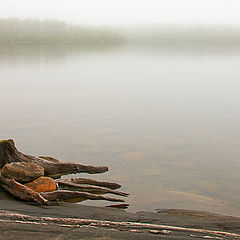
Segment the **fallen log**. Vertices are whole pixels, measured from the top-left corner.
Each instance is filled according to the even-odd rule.
[[[95,194],[105,194],[109,193],[126,197],[126,196],[130,195],[128,194],[123,192],[117,191],[102,187],[91,186],[87,185],[72,183],[60,180],[55,181],[57,182],[59,189],[64,190],[69,190],[76,191],[87,192]]]
[[[124,200],[120,199],[113,198],[105,196],[93,194],[76,191],[63,190],[59,190],[57,191],[49,192],[45,192],[41,193],[41,196],[50,201],[64,201],[77,199],[81,198],[79,199],[99,200],[103,200],[115,202],[124,202]]]
[[[6,178],[0,174],[0,183],[4,190],[16,197],[22,200],[30,202],[34,202],[40,205],[49,205],[49,202],[42,196],[38,193],[27,187],[17,182],[13,179]]]
[[[45,171],[45,176],[48,176],[54,178],[58,178],[62,176],[63,175],[79,173],[87,173],[91,174],[102,173],[108,171],[108,167],[104,166],[92,166],[84,165],[76,163],[67,163],[50,161],[45,159],[36,157],[19,152],[15,146],[14,141],[10,139],[11,140],[6,140],[0,141],[0,168],[2,168],[6,163],[17,162],[32,162],[37,164],[43,167]]]
[[[64,179],[59,179],[62,181],[68,183],[85,184],[97,186],[104,187],[108,188],[113,190],[116,189],[120,188],[122,186],[119,184],[110,182],[98,181],[92,179],[84,178],[62,178]]]

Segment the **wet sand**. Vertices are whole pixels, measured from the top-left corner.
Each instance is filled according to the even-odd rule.
[[[1,231],[0,239],[45,239],[96,239],[100,240],[123,239],[216,239],[240,239],[240,218],[204,212],[187,210],[171,209],[159,209],[154,212],[147,212],[143,211],[135,213],[130,213],[124,210],[65,203],[58,206],[38,206],[22,202],[15,199],[0,190],[0,233]]]

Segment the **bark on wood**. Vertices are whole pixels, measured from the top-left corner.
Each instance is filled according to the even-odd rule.
[[[40,193],[46,199],[50,201],[65,201],[71,199],[82,199],[99,200],[103,200],[115,202],[124,202],[124,200],[120,199],[113,198],[105,196],[93,194],[76,191],[61,190],[50,192],[48,192]]]
[[[1,173],[4,177],[11,178],[15,179],[16,181],[25,182],[29,182],[34,180],[38,178],[39,177],[44,175],[44,168],[40,166],[37,164],[30,162],[11,162],[13,163],[8,163],[4,165],[1,171]]]
[[[58,178],[64,175],[84,172],[90,174],[103,173],[107,171],[108,171],[108,167],[104,166],[89,166],[75,163],[71,163],[55,162],[25,154],[19,152],[15,146],[14,141],[10,139],[11,140],[5,140],[0,142],[0,168],[2,168],[6,163],[15,162],[32,162],[37,164],[43,167],[45,171],[45,175],[54,178]]]
[[[16,180],[6,178],[0,174],[0,182],[5,191],[9,192],[9,193],[18,198],[25,201],[34,202],[40,205],[49,205],[49,204],[48,200],[47,200],[38,193],[27,187],[15,181]]]
[[[29,201],[44,205],[52,205],[52,201],[82,201],[87,199],[96,200],[104,200],[116,202],[124,202],[124,200],[100,195],[92,194],[93,193],[103,194],[108,193],[114,194],[122,196],[126,196],[129,194],[113,190],[120,187],[120,185],[113,183],[95,181],[95,180],[81,178],[60,180],[56,181],[57,185],[65,189],[70,189],[74,191],[62,190],[50,192],[38,193],[31,189],[17,182],[13,179],[6,178],[0,174],[0,185],[8,192],[14,196],[25,201]],[[75,163],[64,163],[54,158],[42,156],[40,157],[36,157],[19,152],[16,147],[13,140],[0,141],[0,171],[6,163],[24,162],[25,163],[35,163],[44,168],[44,175],[54,178],[60,177],[63,175],[83,172],[92,174],[97,173],[103,173],[109,170],[106,166],[96,166],[98,167],[84,165]],[[88,183],[89,185],[78,184],[80,183]],[[97,185],[95,186],[88,186],[90,185]],[[92,193],[85,193],[90,192]]]
[[[46,156],[40,156],[38,157],[49,161],[55,162],[59,162],[61,161],[57,159],[52,157]]]
[[[61,190],[69,190],[76,191],[87,192],[95,194],[105,194],[109,193],[126,197],[126,196],[130,195],[128,194],[123,192],[112,190],[107,188],[92,186],[80,184],[65,182],[66,181],[57,180],[58,185]]]
[[[92,179],[84,178],[64,178],[59,180],[67,183],[68,183],[85,184],[97,186],[104,187],[114,190],[115,189],[117,189],[121,187],[122,186],[116,183],[109,182],[97,181]]]

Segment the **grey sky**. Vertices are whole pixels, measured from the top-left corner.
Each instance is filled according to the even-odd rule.
[[[208,24],[236,24],[240,25],[240,0],[0,0],[0,17],[39,18],[52,18],[70,22],[91,25],[128,25],[145,24],[168,23],[193,24],[199,23]]]

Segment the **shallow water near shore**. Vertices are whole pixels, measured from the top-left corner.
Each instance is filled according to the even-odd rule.
[[[127,201],[130,205],[129,211],[150,210],[165,208],[184,208],[208,211],[240,216],[240,161],[240,133],[239,129],[240,85],[240,54],[238,50],[230,49],[225,50],[215,49],[210,46],[201,48],[181,49],[171,47],[144,49],[125,47],[77,48],[54,47],[29,48],[23,47],[0,47],[0,92],[1,96],[0,107],[0,135],[2,139],[13,138],[20,151],[34,155],[49,155],[65,161],[75,161],[90,165],[108,165],[111,171],[102,175],[91,175],[92,178],[119,182],[123,186],[122,190],[131,193]],[[96,205],[96,203],[88,201],[84,204]],[[97,205],[107,205],[105,202]]]

